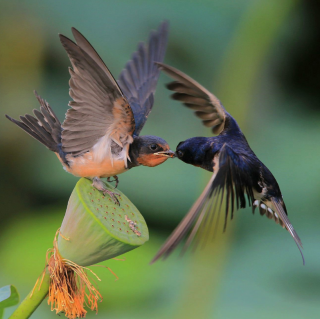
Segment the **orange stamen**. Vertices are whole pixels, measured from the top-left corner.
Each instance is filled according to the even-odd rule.
[[[85,316],[87,312],[84,308],[85,303],[92,310],[98,311],[98,301],[102,302],[102,296],[90,281],[87,274],[87,270],[97,278],[100,282],[100,278],[91,270],[85,267],[80,266],[70,260],[62,258],[58,251],[57,240],[58,233],[63,237],[58,229],[54,240],[52,249],[48,250],[46,258],[51,280],[49,290],[48,304],[51,304],[51,311],[55,310],[57,313],[64,312],[66,317],[70,319],[86,317]]]

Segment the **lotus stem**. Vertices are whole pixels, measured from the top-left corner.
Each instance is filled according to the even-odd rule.
[[[14,312],[9,318],[20,319],[25,319],[29,318],[45,298],[48,294],[50,281],[50,276],[49,272],[45,269],[38,279],[34,287],[30,293],[26,297]]]

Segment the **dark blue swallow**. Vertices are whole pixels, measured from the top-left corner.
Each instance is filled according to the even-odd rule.
[[[200,196],[190,210],[153,259],[152,263],[160,258],[169,256],[182,240],[187,237],[183,250],[184,252],[192,242],[197,246],[201,241],[205,242],[212,231],[211,223],[218,220],[222,207],[223,202],[225,206],[224,229],[226,229],[228,217],[232,219],[235,211],[241,208],[245,208],[247,204],[253,208],[253,214],[257,206],[261,215],[265,215],[287,230],[293,238],[299,249],[304,263],[304,259],[301,249],[303,244],[288,218],[287,211],[279,186],[275,178],[268,168],[260,161],[250,147],[245,137],[234,118],[228,113],[218,99],[206,89],[187,75],[174,68],[158,62],[159,68],[172,77],[175,81],[167,85],[168,89],[174,91],[172,98],[181,102],[191,109],[196,111],[195,115],[202,119],[205,126],[211,127],[213,132],[218,135],[214,137],[195,137],[179,143],[176,150],[176,156],[185,163],[200,167],[213,173],[209,182]]]

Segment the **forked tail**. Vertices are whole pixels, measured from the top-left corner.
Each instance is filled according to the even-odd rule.
[[[44,100],[35,92],[34,93],[40,104],[40,111],[36,109],[33,110],[34,116],[27,114],[24,116],[20,116],[20,121],[14,119],[7,115],[6,116],[9,120],[16,124],[31,136],[40,142],[44,145],[50,150],[54,152],[59,153],[60,157],[64,158],[64,154],[60,154],[61,152],[61,124],[59,120],[52,110],[48,103]]]

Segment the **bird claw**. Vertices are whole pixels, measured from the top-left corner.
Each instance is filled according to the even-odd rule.
[[[109,195],[114,202],[116,204],[120,206],[120,203],[117,197],[115,196],[120,196],[120,194],[110,191],[106,189],[102,190],[102,191],[105,196],[106,193],[109,194]]]
[[[111,180],[111,177],[108,177],[107,180],[109,183],[112,182],[116,182],[115,185],[114,189],[115,187],[116,189],[119,183],[119,180],[118,175],[117,177],[116,175],[112,177],[115,179]]]
[[[115,196],[120,196],[120,194],[113,192],[105,188],[105,183],[99,178],[96,177],[91,180],[93,181],[92,186],[94,187],[98,190],[102,192],[104,195],[107,194],[109,195],[114,202],[116,204],[120,206],[120,203],[117,197]]]

